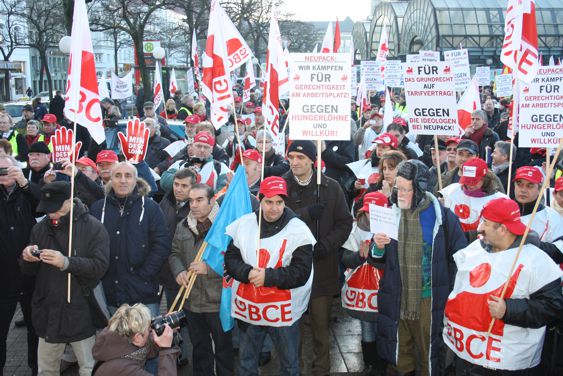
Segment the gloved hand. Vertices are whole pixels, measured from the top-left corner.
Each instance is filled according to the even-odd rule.
[[[319,204],[314,204],[309,206],[308,209],[308,213],[310,218],[314,220],[317,220],[321,218],[324,211],[326,205],[323,203],[317,203]]]

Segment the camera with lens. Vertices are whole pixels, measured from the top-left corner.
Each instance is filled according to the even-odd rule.
[[[44,251],[40,249],[36,249],[32,251],[31,252],[32,256],[39,258],[41,253]]]
[[[151,327],[159,337],[164,331],[166,323],[173,329],[179,328],[187,324],[187,319],[184,311],[177,311],[165,315],[161,315],[154,318],[151,322]]]
[[[64,170],[63,163],[61,162],[57,162],[53,164],[53,170],[56,171],[60,171]]]

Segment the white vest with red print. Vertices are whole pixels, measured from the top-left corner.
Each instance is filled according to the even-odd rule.
[[[444,206],[450,209],[459,219],[463,232],[476,231],[479,224],[480,214],[485,204],[490,201],[497,198],[506,197],[506,195],[499,192],[483,197],[472,197],[465,194],[462,189],[462,185],[458,183],[454,183],[449,185],[440,191],[444,198]]]
[[[481,245],[480,241],[476,240],[464,249],[453,254],[458,270],[453,291],[449,295],[445,310],[443,337],[445,342],[457,356],[471,363],[492,369],[519,370],[535,367],[540,361],[545,328],[526,328],[506,324],[501,320],[495,320],[490,336],[486,336],[492,319],[488,306],[489,295],[499,296],[507,279],[518,248],[490,254]],[[545,253],[535,246],[528,244],[523,247],[505,294],[505,299],[527,299],[533,293],[562,276],[562,271]]]
[[[291,290],[279,289],[275,287],[256,287],[252,284],[241,283],[235,280],[233,286],[231,315],[235,318],[254,325],[279,327],[290,326],[300,318],[307,308],[311,291],[313,278],[313,269],[305,285]],[[293,251],[299,247],[316,243],[315,238],[305,223],[297,218],[292,218],[282,230],[273,236],[261,239],[259,256],[256,251],[258,239],[258,226],[255,213],[250,213],[242,217],[227,227],[226,233],[232,237],[234,245],[240,250],[243,261],[253,267],[272,268],[286,267],[291,263]]]

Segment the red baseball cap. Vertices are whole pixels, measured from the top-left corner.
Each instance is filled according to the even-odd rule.
[[[451,143],[455,143],[456,145],[460,143],[461,139],[458,137],[451,137],[447,139],[445,143],[447,144],[445,145],[449,145]]]
[[[556,192],[562,191],[563,189],[563,176],[561,177],[560,177],[556,180],[554,190]]]
[[[546,154],[546,149],[544,148],[531,148],[530,150],[530,154],[542,156],[545,156]]]
[[[246,102],[245,106],[249,108],[255,107],[255,104],[254,103],[249,101],[250,102]]]
[[[92,167],[97,173],[97,166],[95,162],[89,158],[87,157],[83,157],[76,160],[75,164],[78,164]],[[99,154],[98,155],[99,157]]]
[[[483,208],[481,213],[481,217],[489,221],[505,225],[510,232],[516,235],[523,235],[526,229],[526,225],[521,222],[520,210],[518,205],[515,201],[505,197],[490,200]]]
[[[273,176],[264,179],[261,183],[260,186],[259,194],[262,194],[264,197],[269,198],[278,195],[287,196],[287,188],[286,181],[282,178],[277,176]]]
[[[369,210],[369,204],[373,204],[378,206],[387,207],[389,206],[389,202],[387,196],[381,192],[377,191],[375,192],[371,192],[364,195],[363,200],[363,205],[361,209],[360,210],[368,212]]]
[[[52,114],[49,113],[44,115],[42,121],[48,123],[56,123],[57,121],[57,117],[53,114]]]
[[[517,169],[513,182],[518,180],[523,179],[535,184],[539,184],[542,183],[544,177],[542,172],[536,167],[532,166],[524,166]]]
[[[201,120],[199,116],[194,114],[195,115],[191,115],[185,118],[184,123],[195,124],[197,124],[201,122]]]
[[[240,103],[242,102],[242,98],[240,96],[236,96],[238,97],[235,97],[234,102],[236,103]]]
[[[254,112],[255,114],[260,113],[261,115],[262,111],[262,107],[257,107],[254,109]]]
[[[371,119],[377,118],[381,118],[381,119],[383,118],[383,114],[379,113],[380,112],[376,112],[371,115]]]
[[[481,181],[488,171],[488,167],[485,161],[477,157],[473,157],[468,160],[463,164],[462,169],[462,175],[459,181],[460,184],[471,186],[477,185]]]
[[[262,157],[260,153],[255,149],[248,149],[243,152],[243,158],[247,158],[247,159],[255,161],[259,163],[263,162],[262,161]]]
[[[398,147],[399,143],[397,138],[393,135],[389,133],[383,133],[374,140],[373,143],[375,143],[379,145],[383,145],[393,147],[391,148],[395,149]]]
[[[400,117],[394,117],[392,123],[398,124],[404,127],[407,127],[408,125],[406,120]]]
[[[201,131],[195,135],[193,143],[204,143],[212,147],[215,145],[215,138],[209,134],[210,133],[203,131]]]
[[[116,153],[112,150],[102,150],[97,154],[96,161],[97,164],[107,162],[111,163],[116,162],[118,162],[118,158]]]

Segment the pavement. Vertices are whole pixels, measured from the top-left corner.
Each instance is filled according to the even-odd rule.
[[[350,375],[360,372],[363,368],[361,349],[361,331],[359,321],[348,316],[341,307],[339,299],[334,299],[333,310],[333,318],[330,331],[330,350],[331,374],[335,375],[344,374]],[[4,370],[4,376],[30,376],[31,372],[27,365],[26,328],[15,328],[12,321],[7,341],[7,361]],[[303,360],[304,364],[303,375],[310,375],[313,345],[307,316],[304,316],[305,326],[303,349],[304,348]],[[279,375],[279,362],[275,350],[272,354],[272,361],[260,369],[262,376]],[[192,376],[191,363],[179,369],[178,376]],[[78,376],[78,366],[73,366],[61,375],[68,376]],[[23,318],[19,306],[13,321]],[[239,361],[235,359],[235,366]]]

